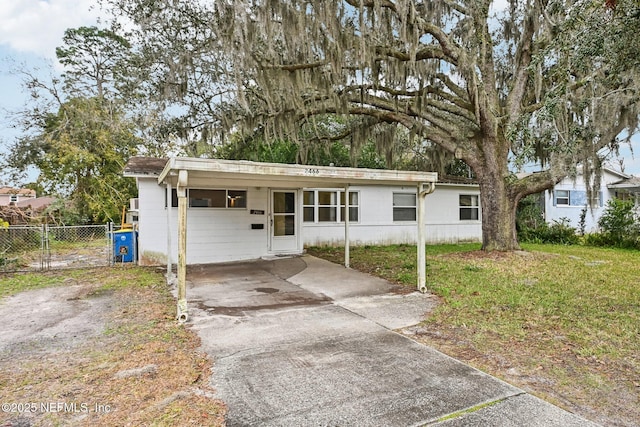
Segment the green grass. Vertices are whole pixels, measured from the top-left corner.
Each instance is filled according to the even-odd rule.
[[[640,277],[637,272],[640,264],[640,251],[577,246],[523,245],[525,252],[488,254],[478,251],[480,245],[427,245],[427,288],[441,298],[442,304],[425,320],[424,328],[434,336],[449,337],[438,342],[456,357],[463,356],[477,363],[482,370],[502,369],[497,360],[506,366],[517,366],[519,371],[534,377],[545,376],[554,386],[554,393],[573,395],[578,402],[591,402],[593,407],[606,406],[612,390],[622,387],[631,395],[640,398],[640,388],[637,375],[640,370]],[[414,287],[416,282],[416,250],[414,246],[398,246],[351,248],[351,266],[408,287]],[[309,248],[309,253],[341,263],[342,249]],[[612,414],[619,410],[609,408]]]
[[[431,322],[446,322],[452,326],[472,326],[478,333],[489,332],[507,340],[524,340],[531,336],[532,332],[566,336],[581,355],[623,357],[639,351],[640,321],[640,279],[637,275],[637,267],[640,263],[640,252],[627,250],[545,245],[523,245],[528,254],[511,254],[492,257],[465,255],[480,248],[477,244],[427,246],[427,285],[430,291],[443,298],[444,302],[431,318]],[[406,245],[351,248],[351,263],[354,268],[370,272],[403,285],[412,286],[416,283],[415,247]],[[340,262],[343,249],[329,248],[311,248],[310,253]],[[536,345],[544,345],[544,339]]]
[[[155,269],[128,265],[122,266],[118,265],[110,268],[101,267],[97,268],[73,269],[43,272],[5,273],[0,275],[0,298],[12,295],[29,290],[50,287],[80,284],[99,284],[94,293],[130,287],[148,287],[157,285],[158,274]]]
[[[64,283],[64,277],[57,275],[51,275],[43,273],[20,273],[10,274],[9,273],[0,275],[0,297],[4,297],[13,295],[23,291],[48,287],[59,286]]]

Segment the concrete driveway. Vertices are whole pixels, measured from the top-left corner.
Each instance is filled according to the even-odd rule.
[[[191,326],[201,336],[203,348],[214,360],[212,384],[229,407],[228,426],[469,426],[591,426],[595,425],[393,331],[420,322],[437,303],[432,296],[416,293],[399,293],[397,287],[385,281],[309,256],[276,260],[192,267],[189,271],[187,296],[190,302]]]

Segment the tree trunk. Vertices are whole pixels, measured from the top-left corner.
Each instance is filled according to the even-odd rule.
[[[511,251],[520,249],[517,238],[516,227],[516,213],[519,197],[515,197],[511,194],[510,187],[503,176],[497,176],[490,178],[485,176],[479,180],[481,196],[480,195],[482,222],[482,249],[486,251]]]

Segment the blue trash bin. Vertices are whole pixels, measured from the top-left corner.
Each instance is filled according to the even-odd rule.
[[[134,262],[137,258],[137,252],[136,248],[137,238],[137,231],[130,229],[126,229],[124,230],[114,231],[112,235],[113,237],[114,262]]]

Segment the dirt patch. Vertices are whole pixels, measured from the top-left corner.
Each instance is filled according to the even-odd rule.
[[[158,274],[158,284],[151,286],[138,286],[134,283],[115,289],[103,289],[100,284],[82,284],[28,291],[0,300],[0,386],[0,426],[88,425],[97,426],[128,425],[224,425],[224,405],[215,399],[208,382],[211,372],[211,363],[198,349],[201,345],[196,335],[174,321],[174,300]]]

